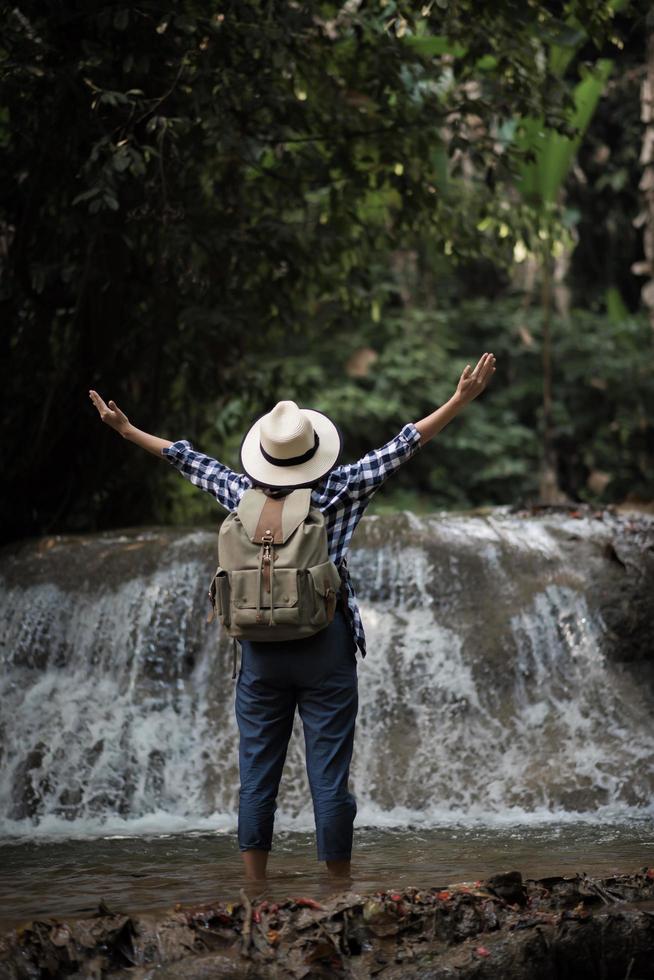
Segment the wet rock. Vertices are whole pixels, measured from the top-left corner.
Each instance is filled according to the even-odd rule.
[[[491,892],[510,904],[515,903],[521,906],[525,905],[527,901],[527,895],[520,871],[512,871],[493,876],[487,880],[487,886]]]
[[[39,811],[42,799],[43,790],[47,788],[47,779],[45,775],[39,777],[43,761],[43,756],[47,747],[40,741],[16,767],[13,777],[11,791],[12,806],[9,811],[9,819],[16,820],[34,817]]]

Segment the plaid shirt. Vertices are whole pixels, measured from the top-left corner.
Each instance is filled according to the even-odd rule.
[[[325,515],[329,556],[338,567],[345,558],[352,536],[361,517],[373,495],[392,473],[413,456],[420,447],[420,434],[414,423],[407,423],[394,438],[380,448],[369,452],[355,463],[337,466],[331,470],[312,487],[311,502]],[[190,482],[213,495],[223,507],[230,511],[235,511],[243,494],[253,484],[245,474],[235,472],[217,460],[194,450],[189,440],[178,440],[161,452]],[[343,570],[346,587],[350,624],[353,636],[362,656],[366,655],[365,633],[348,568],[346,563]]]

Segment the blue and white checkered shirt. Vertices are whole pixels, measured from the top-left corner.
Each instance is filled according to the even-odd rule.
[[[392,473],[413,456],[420,447],[420,434],[414,423],[407,423],[394,438],[380,448],[369,452],[355,463],[337,466],[331,470],[312,487],[311,500],[325,515],[328,542],[329,556],[337,566],[346,555],[352,536],[365,509],[374,494]],[[229,511],[235,511],[243,493],[252,486],[252,481],[244,474],[235,472],[215,459],[194,450],[189,440],[178,440],[162,450],[162,454],[193,484],[209,492]],[[344,568],[350,623],[355,642],[364,658],[366,654],[365,633],[349,572],[346,565]]]

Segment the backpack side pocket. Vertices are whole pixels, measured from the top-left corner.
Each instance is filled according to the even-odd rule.
[[[231,619],[230,610],[230,586],[228,572],[219,566],[218,566],[212,580],[209,595],[212,604],[213,610],[218,616],[223,626],[229,627]],[[207,621],[211,621],[214,618],[211,612]]]
[[[311,617],[311,624],[317,627],[322,627],[328,625],[334,617],[338,597],[340,592],[341,584],[340,574],[333,561],[329,560],[308,569],[308,577],[313,593],[313,605],[314,611]]]

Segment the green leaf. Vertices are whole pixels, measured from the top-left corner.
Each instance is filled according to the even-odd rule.
[[[405,35],[402,39],[405,43],[423,57],[431,57],[445,54],[449,54],[455,57],[463,57],[467,52],[467,48],[459,43],[452,41],[444,36],[433,35],[431,36],[423,36]]]
[[[128,8],[123,8],[115,13],[113,21],[115,29],[122,31],[126,30],[129,24],[130,13]]]
[[[94,187],[90,189],[77,195],[71,202],[73,206],[79,203],[84,201],[89,200],[96,196],[100,191],[99,187]]]
[[[552,74],[559,78],[563,77],[570,62],[576,53],[587,38],[587,33],[574,17],[570,17],[566,22],[556,33],[551,40],[548,58],[549,69]]]
[[[613,66],[613,62],[607,59],[601,59],[593,70],[587,70],[583,79],[578,84],[573,92],[574,109],[570,117],[570,124],[577,130],[577,136],[571,138],[544,126],[542,119],[528,119],[522,120],[516,141],[521,148],[531,150],[535,157],[534,162],[523,164],[520,168],[521,177],[518,185],[524,197],[538,203],[541,207],[555,202],[561,187],[568,173],[582,137],[589,123]]]
[[[130,154],[126,152],[117,152],[113,158],[113,163],[114,169],[118,172],[124,172],[130,166],[131,160]]]
[[[612,286],[607,289],[605,293],[605,299],[608,317],[611,322],[615,323],[619,323],[625,320],[629,317],[629,312],[625,304],[619,291],[616,287]]]
[[[498,59],[494,55],[486,54],[477,60],[476,65],[477,68],[482,71],[492,71],[498,66]]]

